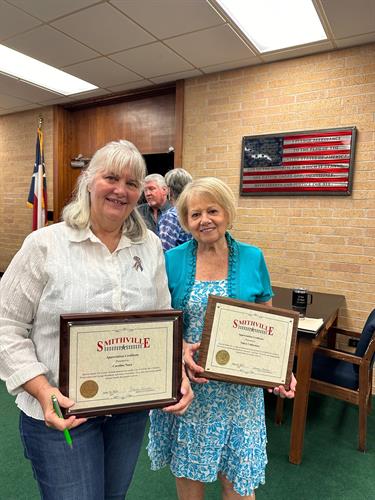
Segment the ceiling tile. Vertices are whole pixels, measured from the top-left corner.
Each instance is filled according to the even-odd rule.
[[[193,70],[187,71],[161,76],[152,78],[151,77],[151,81],[157,84],[171,82],[183,79],[194,78],[192,77],[202,76],[202,72],[196,69]]]
[[[34,102],[38,102],[41,100],[56,97],[57,94],[18,80],[4,75],[0,75],[0,93],[6,94],[28,100]]]
[[[0,0],[0,8],[1,12],[0,19],[0,41],[6,40],[8,38],[19,33],[37,26],[41,24],[38,20],[23,12],[15,7],[10,5],[6,3],[2,0]]]
[[[5,42],[7,46],[46,63],[58,67],[64,66],[88,59],[98,57],[98,53],[79,43],[73,40],[67,36],[51,27],[45,25],[17,36],[10,39]]]
[[[375,32],[371,32],[373,33],[369,33],[352,37],[338,39],[335,41],[338,48],[342,48],[369,43],[373,42],[375,39]]]
[[[7,95],[0,94],[0,107],[4,109],[16,107],[24,105],[27,105],[32,104],[31,103],[23,99],[18,98]]]
[[[33,109],[40,108],[40,104],[36,103],[37,104],[28,104],[11,108],[6,108],[8,109],[1,108],[0,111],[0,115],[12,114],[15,113],[29,110]]]
[[[117,61],[121,64],[147,78],[160,75],[192,69],[193,67],[170,49],[161,43],[156,43],[128,50],[111,56],[111,58]]]
[[[31,0],[8,0],[8,2],[35,16],[45,21],[49,21],[91,5],[98,2],[95,0]]]
[[[108,4],[100,4],[71,15],[52,23],[52,25],[92,48],[103,54],[107,54],[155,41],[155,38],[127,18],[116,9]]]
[[[335,37],[341,38],[375,31],[375,4],[374,0],[356,0],[354,3],[353,0],[321,0],[322,5],[330,26]]]
[[[259,64],[262,62],[259,57],[255,56],[249,58],[233,61],[229,63],[224,63],[215,65],[205,66],[200,69],[205,73],[211,73],[233,69],[248,66]]]
[[[375,42],[375,0],[313,0],[325,22],[330,40],[305,46],[277,51],[267,54],[260,55],[237,36],[225,19],[225,14],[218,14],[210,4],[215,5],[216,1],[206,0],[0,0],[0,42],[53,65],[59,67],[96,84],[106,86],[89,93],[64,97],[57,94],[0,74],[1,114],[36,108],[43,104],[65,103],[84,99],[93,96],[142,88],[150,88],[158,84],[220,71],[298,57],[340,48]]]
[[[141,80],[142,78],[138,75],[107,58],[103,57],[96,59],[65,67],[64,70],[71,74],[100,87],[106,87],[122,83],[126,83],[132,81]]]
[[[140,81],[117,85],[109,87],[107,88],[110,90],[115,93],[118,92],[130,90],[143,88],[148,87],[153,87],[152,83],[148,80],[140,80]]]
[[[221,26],[169,39],[165,43],[194,65],[198,67],[221,63],[248,57],[254,55],[253,53],[232,30],[228,24]]]
[[[57,97],[52,99],[50,98],[45,100],[41,100],[40,103],[44,106],[49,105],[70,103],[70,102],[82,100],[103,95],[109,94],[110,92],[104,89],[97,89],[92,91],[78,94],[71,96],[65,96]]]
[[[111,3],[158,38],[162,39],[223,24],[224,20],[210,6],[205,0],[160,0],[156,1],[144,0],[111,0]]]
[[[265,62],[269,62],[287,59],[309,55],[334,49],[331,41],[323,41],[318,43],[287,49],[280,51],[271,52],[262,54],[262,58]]]

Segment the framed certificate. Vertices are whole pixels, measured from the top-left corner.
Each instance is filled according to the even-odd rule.
[[[274,387],[278,385],[289,386],[291,376],[299,317],[298,312],[227,298],[210,295],[209,297],[199,354],[198,364],[203,367],[205,371],[201,376],[210,379],[242,384],[266,387]]]
[[[175,310],[81,314],[60,315],[60,346],[59,387],[62,393],[75,401],[74,405],[65,411],[66,416],[74,415],[84,417],[126,412],[167,406],[176,403],[180,397],[179,389],[181,381],[182,359],[182,312]]]

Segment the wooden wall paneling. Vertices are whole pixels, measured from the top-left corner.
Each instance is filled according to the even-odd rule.
[[[91,157],[93,154],[102,144],[97,146],[97,139],[96,135],[97,131],[97,108],[78,111],[71,111],[72,129],[72,134],[71,153],[74,158],[80,154],[81,154],[85,157]]]
[[[169,147],[174,144],[175,124],[175,96],[171,94],[127,102],[73,111],[73,143],[77,153],[90,156],[99,148],[111,140],[127,139],[134,143],[142,153],[154,153],[167,152]]]
[[[185,84],[184,80],[180,80],[176,82],[175,114],[175,130],[174,153],[174,167],[183,167],[182,163],[183,153],[183,131],[184,109],[184,92]]]
[[[62,209],[66,203],[70,198],[72,191],[72,168],[70,167],[71,135],[71,118],[70,113],[59,106],[54,106],[53,111],[53,197],[54,201],[53,208],[53,221],[57,223],[60,219]]]
[[[66,105],[64,109],[56,106],[54,121],[55,125],[54,138],[54,194],[55,198],[54,215],[54,221],[58,221],[64,204],[69,200],[81,170],[70,167],[70,160],[80,154],[86,157],[91,157],[96,150],[112,140],[127,139],[134,143],[143,154],[160,153],[167,153],[171,145],[178,153],[178,159],[176,165],[181,166],[182,150],[183,90],[183,82],[178,82],[177,86],[173,84],[161,89],[157,89],[154,93],[150,91],[123,97],[117,96],[114,100],[107,99],[103,102],[98,101],[92,102],[73,103]]]

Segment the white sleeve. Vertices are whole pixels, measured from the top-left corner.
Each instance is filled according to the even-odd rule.
[[[43,272],[45,259],[43,252],[38,246],[34,238],[30,235],[25,241],[22,247],[13,259],[0,281],[0,378],[5,381],[9,392],[14,395],[20,392],[22,384],[38,375],[48,373],[48,368],[38,361],[35,351],[35,347],[30,335],[34,319],[37,312],[39,300],[45,285],[45,277]]]

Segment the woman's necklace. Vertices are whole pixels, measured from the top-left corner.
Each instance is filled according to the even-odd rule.
[[[228,297],[235,298],[236,286],[236,276],[235,269],[238,253],[238,249],[235,240],[231,237],[228,231],[225,236],[227,241],[228,249],[228,272],[227,285]],[[189,268],[190,274],[187,281],[186,292],[184,296],[180,307],[184,310],[188,301],[195,281],[196,273],[197,242],[194,239],[192,242],[192,249],[190,257]]]

